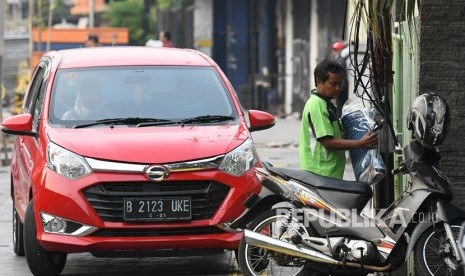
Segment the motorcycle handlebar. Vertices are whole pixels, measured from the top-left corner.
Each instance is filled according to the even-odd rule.
[[[396,168],[391,171],[392,175],[395,175],[399,173],[400,172],[400,168]]]
[[[395,175],[401,172],[404,173],[406,169],[406,165],[407,164],[403,163],[398,167],[396,168],[391,171],[392,175]]]

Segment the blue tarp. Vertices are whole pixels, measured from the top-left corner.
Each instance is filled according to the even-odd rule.
[[[356,101],[347,102],[344,106],[342,112],[342,117],[341,119],[345,134],[345,139],[358,140],[363,137],[363,135],[374,128],[375,124],[373,111],[364,106],[361,100],[354,100]],[[357,181],[365,182],[370,184],[374,184],[380,181],[384,176],[386,172],[385,166],[379,153],[376,149],[351,149],[349,151],[355,175]]]

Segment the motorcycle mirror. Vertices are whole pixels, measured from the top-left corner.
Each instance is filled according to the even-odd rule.
[[[399,155],[402,155],[403,154],[403,150],[401,146],[400,148],[400,145],[396,145],[394,148],[395,153]]]
[[[382,120],[376,121],[376,122],[373,127],[372,132],[375,132],[379,130],[383,127],[384,123],[384,120],[380,119]]]

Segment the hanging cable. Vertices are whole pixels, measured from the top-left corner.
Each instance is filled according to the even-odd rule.
[[[381,87],[379,72],[376,68],[379,68],[380,60],[375,59],[374,35],[371,29],[367,30],[366,46],[362,53],[360,49],[361,36],[360,34],[363,18],[368,12],[364,1],[359,1],[356,5],[354,17],[349,32],[349,40],[353,39],[353,44],[349,44],[349,59],[350,65],[348,70],[351,77],[353,77],[354,83],[353,93],[365,102],[370,103],[379,115],[384,118],[388,117],[386,124],[390,131],[395,145],[399,145],[389,114],[392,114],[389,97],[386,97],[383,92],[386,86]],[[383,50],[381,58],[387,58]],[[385,76],[382,81],[387,82]],[[361,59],[358,57],[362,55]]]

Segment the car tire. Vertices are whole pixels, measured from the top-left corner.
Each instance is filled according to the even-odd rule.
[[[36,225],[34,217],[34,207],[33,200],[31,200],[27,208],[25,217],[24,228],[24,246],[26,259],[30,270],[35,276],[48,275],[59,275],[62,271],[66,262],[67,254],[60,252],[53,252],[44,250],[37,240],[37,234]]]
[[[16,210],[14,202],[13,203],[12,214],[12,218],[13,224],[12,222],[13,242],[13,249],[14,253],[18,256],[23,256],[25,255],[24,248],[24,229],[23,224],[20,219]]]

